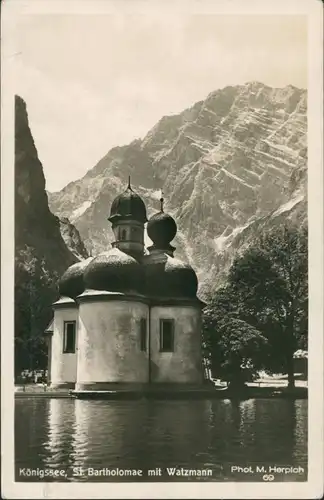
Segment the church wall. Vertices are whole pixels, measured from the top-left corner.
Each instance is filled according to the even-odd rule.
[[[54,324],[51,349],[51,371],[50,378],[52,387],[67,385],[73,387],[76,381],[77,367],[77,353],[78,331],[78,311],[77,307],[69,308],[61,308],[54,310]],[[63,353],[64,329],[64,321],[76,321],[76,346],[75,353]]]
[[[150,321],[151,329],[151,382],[180,383],[192,383],[194,384],[203,382],[203,372],[201,354],[201,313],[200,308],[185,306],[155,306],[151,308],[151,317]],[[174,319],[174,352],[160,352],[160,319]]]
[[[118,383],[146,383],[148,379],[148,352],[141,351],[140,338],[140,320],[146,317],[148,329],[148,306],[140,302],[114,300],[110,301],[90,302],[81,303],[79,309],[80,318],[79,337],[80,346],[78,362],[77,389],[83,389],[92,388],[91,385],[96,385],[103,390],[106,384],[109,389],[109,384]]]

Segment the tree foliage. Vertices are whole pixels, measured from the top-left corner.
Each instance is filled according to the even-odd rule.
[[[225,287],[220,288],[205,311],[203,319],[204,345],[204,355],[208,359],[211,366],[214,377],[223,379],[236,386],[254,378],[258,370],[265,367],[267,351],[266,347],[267,341],[265,337],[252,325],[241,319],[240,319],[234,295],[234,289],[228,285]]]
[[[47,347],[44,335],[45,329],[52,318],[51,304],[56,297],[57,292],[56,288],[57,274],[49,272],[46,268],[44,259],[40,259],[30,247],[25,247],[25,249],[20,251],[16,256],[15,263],[15,344],[15,373],[18,374],[23,369],[46,368]]]
[[[222,379],[229,381],[231,385],[240,386],[247,381],[253,380],[259,370],[264,369],[265,348],[267,341],[256,328],[242,320],[231,317],[223,320],[219,325],[219,338],[218,343],[219,355],[219,363],[216,371]]]
[[[284,372],[288,374],[289,386],[294,386],[293,354],[297,348],[306,349],[308,332],[308,276],[307,233],[305,228],[299,228],[295,226],[284,225],[269,233],[261,234],[255,246],[249,248],[240,256],[235,259],[229,271],[227,284],[216,292],[205,312],[204,321],[205,348],[217,365],[219,361],[219,352],[223,350],[220,334],[231,337],[233,329],[241,330],[234,326],[233,319],[240,320],[262,334],[269,342],[259,344],[252,361],[255,368],[261,363],[267,369],[273,372]],[[231,359],[229,349],[226,358]]]

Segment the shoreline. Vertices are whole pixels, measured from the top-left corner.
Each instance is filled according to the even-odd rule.
[[[61,398],[91,400],[140,400],[144,399],[149,400],[180,400],[203,399],[220,399],[243,400],[259,398],[284,399],[308,399],[308,387],[296,387],[292,389],[278,385],[279,386],[257,387],[251,387],[247,386],[241,393],[235,393],[227,388],[215,388],[217,387],[188,390],[184,390],[172,391],[168,390],[154,389],[143,391],[128,391],[124,390],[102,391],[79,391],[59,389],[55,390],[39,388],[33,388],[33,390],[15,391],[14,395],[16,399],[31,398]]]

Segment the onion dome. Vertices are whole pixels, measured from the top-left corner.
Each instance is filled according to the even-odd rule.
[[[84,291],[85,287],[83,279],[83,275],[85,270],[93,258],[91,256],[90,258],[72,265],[66,270],[62,276],[59,281],[59,292],[61,296],[65,296],[74,299]]]
[[[153,242],[153,246],[148,250],[155,250],[153,249],[164,250],[169,250],[172,254],[175,249],[170,243],[176,235],[177,231],[177,226],[175,221],[169,214],[165,213],[163,208],[164,204],[164,200],[162,190],[161,195],[160,202],[161,206],[160,211],[152,216],[149,220],[147,226],[147,233],[149,237]]]
[[[174,247],[171,247],[170,243],[176,235],[177,231],[177,226],[175,220],[168,214],[162,211],[153,215],[149,220],[147,226],[147,233],[150,239],[152,240],[154,248],[165,249],[174,249]]]
[[[168,255],[164,255],[163,261],[147,261],[145,264],[146,292],[150,297],[184,298],[195,299],[197,294],[198,282],[196,274],[192,267],[188,264],[183,262]]]
[[[100,290],[111,292],[141,292],[143,279],[141,266],[136,259],[116,248],[110,250],[102,253],[93,259],[87,268],[84,276],[85,288],[89,289]]]
[[[143,223],[143,224],[147,222],[146,207],[141,197],[132,190],[130,183],[130,177],[128,186],[125,192],[116,197],[112,203],[111,208],[110,215],[108,219],[111,223],[115,224],[120,220],[134,220]]]

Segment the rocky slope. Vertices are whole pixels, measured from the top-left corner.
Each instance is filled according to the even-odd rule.
[[[74,225],[70,222],[68,218],[62,217],[59,221],[60,228],[60,232],[66,245],[75,257],[79,260],[87,259],[89,257],[89,253],[86,248],[80,236],[79,232]]]
[[[126,146],[113,148],[81,179],[66,186],[62,191],[48,194],[51,211],[61,216],[68,217],[78,229],[87,248],[95,254],[110,245],[112,235],[107,219],[110,205],[114,197],[125,188],[128,175],[131,175],[133,188],[146,200],[149,215],[158,209],[158,189],[164,189],[166,208],[177,220],[179,231],[175,241],[178,256],[190,261],[198,270],[202,286],[211,280],[214,285],[219,282],[233,255],[242,245],[252,241],[261,224],[277,224],[279,219],[291,216],[304,221],[306,217],[307,126],[307,91],[290,86],[275,89],[256,82],[243,85],[223,88],[208,95],[206,99],[177,115],[163,117],[145,137]]]
[[[30,247],[40,259],[45,259],[48,269],[60,273],[70,264],[77,260],[68,249],[61,235],[59,218],[52,213],[49,208],[47,195],[45,189],[45,180],[42,165],[39,159],[32,135],[29,126],[25,101],[16,95],[15,102],[15,237],[16,259],[19,259],[20,251]]]
[[[42,340],[43,333],[51,316],[51,302],[57,298],[57,292],[56,283],[58,278],[68,266],[88,255],[79,239],[78,231],[66,221],[62,221],[49,210],[47,195],[45,189],[45,180],[42,165],[39,159],[29,125],[26,104],[20,97],[16,95],[15,100],[15,344],[17,369],[34,365],[34,361],[28,361],[28,357],[37,358],[40,363],[42,356]],[[71,252],[62,237],[60,229],[63,225],[66,242],[70,242]]]

